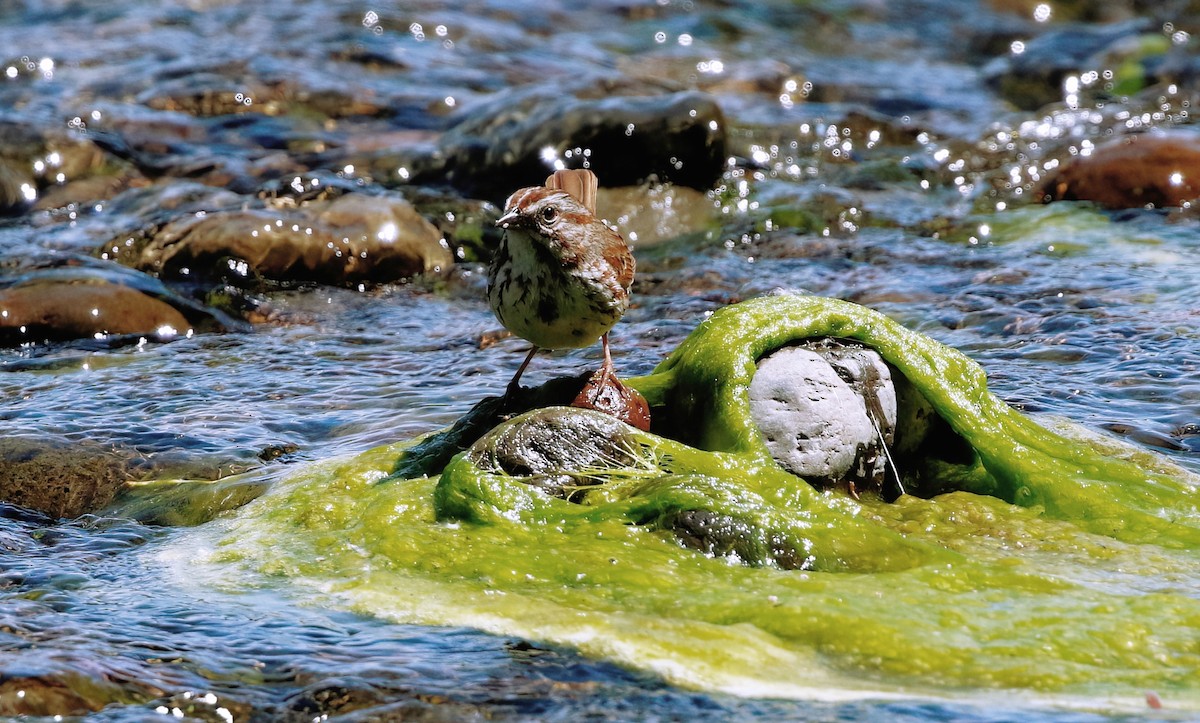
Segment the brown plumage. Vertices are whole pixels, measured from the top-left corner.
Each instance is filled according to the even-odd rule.
[[[533,187],[518,190],[507,199],[504,213],[498,223],[506,232],[488,270],[488,301],[503,326],[534,345],[508,387],[512,391],[538,348],[581,348],[602,340],[605,358],[603,373],[611,375],[612,365],[607,339],[608,330],[626,313],[635,267],[634,257],[621,236],[596,217],[583,201],[559,188]],[[575,186],[575,191],[595,199],[594,175],[586,172],[592,179],[583,178],[581,184],[553,175],[548,183]]]

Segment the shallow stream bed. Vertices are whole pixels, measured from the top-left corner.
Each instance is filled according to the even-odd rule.
[[[636,95],[699,89],[721,107],[728,163],[707,192],[678,187],[669,204],[650,187],[612,193],[612,209],[645,197],[634,304],[611,338],[621,376],[645,375],[715,309],[782,288],[857,301],[965,353],[985,367],[993,392],[1023,412],[1064,418],[1142,446],[1200,474],[1200,222],[1191,209],[1104,210],[1079,202],[1033,203],[1042,175],[1115,132],[1172,127],[1186,133],[1199,87],[1189,65],[1200,8],[1144,9],[1142,3],[898,2],[525,2],[433,3],[299,2],[286,5],[178,0],[98,6],[69,2],[0,4],[0,172],[15,197],[0,217],[0,274],[100,256],[104,244],[164,221],[129,199],[140,191],[194,193],[201,183],[258,199],[268,185],[319,176],[362,189],[406,195],[432,220],[431,188],[488,217],[495,194],[406,183],[410,170],[379,151],[396,146],[416,152],[480,107],[519,92],[575,93],[580,83],[636,88]],[[363,588],[352,611],[336,603],[339,581],[294,574],[314,561],[280,555],[280,570],[225,563],[217,550],[259,513],[237,505],[313,466],[438,429],[504,386],[527,347],[502,334],[484,299],[486,244],[444,225],[459,260],[453,267],[399,281],[336,284],[230,277],[207,287],[174,278],[172,288],[248,321],[214,331],[143,340],[99,338],[0,347],[0,437],[113,453],[140,479],[245,479],[229,498],[207,500],[136,522],[131,506],[66,522],[0,504],[0,714],[73,715],[116,721],[177,714],[209,720],[399,719],[603,719],[1104,720],[1142,711],[1139,690],[1162,692],[1163,716],[1196,716],[1195,658],[1133,678],[1114,700],[1061,693],[1052,681],[1015,688],[916,671],[893,675],[862,664],[871,687],[722,685],[722,691],[627,650],[590,658],[565,641],[545,643],[532,630],[487,635],[491,623],[402,624],[405,597]],[[1126,29],[1084,56],[1075,75],[1010,70],[1026,94],[994,78],[1040,39],[1065,58],[1113,27]],[[1097,564],[1092,585],[1140,605],[1154,602],[1145,578]],[[538,357],[527,384],[598,364],[599,346]],[[959,516],[982,528],[994,502],[959,501]],[[1127,644],[1153,646],[1155,634],[1131,622]],[[1090,548],[1060,552],[1050,565],[1089,559]],[[1163,586],[1200,597],[1194,575]],[[1154,77],[1173,62],[1188,66],[1169,82]],[[1167,58],[1140,61],[1135,41]]]

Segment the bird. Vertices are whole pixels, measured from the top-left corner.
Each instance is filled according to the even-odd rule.
[[[548,179],[546,186],[521,188],[508,197],[497,225],[505,231],[488,269],[487,295],[490,307],[502,326],[533,345],[507,387],[506,398],[519,390],[519,380],[539,349],[584,348],[601,340],[604,360],[599,373],[602,382],[615,377],[608,339],[609,330],[626,314],[636,265],[633,254],[622,236],[593,214],[597,180],[595,174],[585,169],[557,172]]]

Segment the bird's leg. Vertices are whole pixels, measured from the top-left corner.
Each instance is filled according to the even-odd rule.
[[[519,367],[516,373],[505,389],[505,397],[511,397],[519,391],[519,380],[522,375],[539,349],[536,345],[531,348],[523,362]]]
[[[611,379],[615,376],[614,365],[611,357],[608,339],[608,333],[604,333],[601,338],[604,360],[601,368],[597,377],[597,382],[594,387],[594,394],[592,402],[596,403],[600,395]]]

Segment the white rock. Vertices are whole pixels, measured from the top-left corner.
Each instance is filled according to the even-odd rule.
[[[775,459],[788,470],[811,481],[831,484],[849,480],[859,485],[881,484],[888,466],[882,445],[892,442],[897,418],[896,396],[888,366],[876,352],[865,347],[849,346],[830,340],[815,340],[803,346],[782,348],[761,360],[750,388],[751,413]]]

